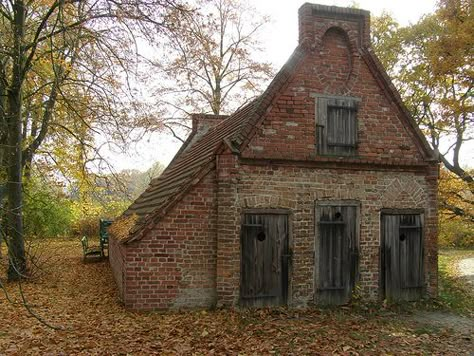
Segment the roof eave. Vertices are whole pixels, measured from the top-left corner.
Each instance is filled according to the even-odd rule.
[[[162,207],[147,215],[144,221],[134,230],[132,229],[128,237],[122,240],[121,243],[126,244],[140,240],[146,235],[146,233],[155,227],[161,219],[166,216],[169,211],[197,184],[215,167],[214,155],[212,158],[193,176],[189,185],[178,194],[171,199]]]
[[[434,151],[429,144],[409,111],[405,105],[398,91],[392,82],[381,62],[373,51],[371,47],[362,47],[362,57],[366,62],[373,75],[379,82],[386,94],[388,94],[399,110],[402,115],[406,120],[414,134],[415,138],[417,139],[419,148],[421,148],[425,161],[430,162],[440,162]]]

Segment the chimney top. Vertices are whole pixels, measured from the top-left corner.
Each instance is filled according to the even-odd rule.
[[[370,12],[365,10],[353,8],[321,5],[319,4],[304,3],[298,10],[299,28],[299,45],[314,44],[317,35],[321,36],[325,34],[320,32],[322,28],[339,27],[344,28],[343,24],[351,24],[358,23],[358,34],[360,39],[359,44],[363,46],[369,46],[370,42]]]

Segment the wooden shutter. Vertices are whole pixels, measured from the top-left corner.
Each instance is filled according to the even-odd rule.
[[[317,122],[318,150],[319,154],[342,155],[353,155],[357,153],[357,100],[350,98],[345,99],[339,98],[318,98],[317,111],[318,118]]]
[[[358,251],[357,245],[356,206],[318,206],[316,215],[318,227],[319,253],[318,298],[318,302],[322,304],[346,304],[350,299],[355,282],[357,273]]]

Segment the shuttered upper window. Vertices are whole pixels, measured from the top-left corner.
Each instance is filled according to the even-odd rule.
[[[338,155],[351,156],[357,154],[357,118],[358,98],[344,97],[321,97],[317,97],[316,132],[317,138],[318,153],[322,155]]]

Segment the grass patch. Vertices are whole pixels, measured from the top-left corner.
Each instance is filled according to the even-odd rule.
[[[428,335],[437,333],[438,331],[439,333],[439,328],[429,325],[424,325],[414,329],[413,332],[417,335],[424,335],[428,334]]]
[[[440,250],[439,255],[439,297],[443,305],[456,312],[461,314],[474,315],[474,300],[472,291],[460,275],[460,274],[457,268],[459,261],[466,258],[474,257],[474,250],[470,249],[470,250],[453,249],[451,250]]]

